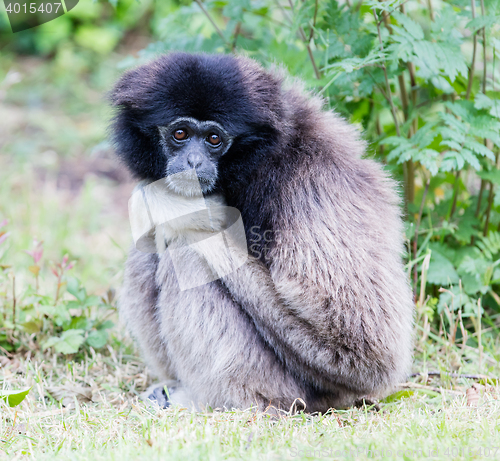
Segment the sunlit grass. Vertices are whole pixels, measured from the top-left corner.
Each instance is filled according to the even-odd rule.
[[[477,407],[469,407],[465,396],[446,393],[415,392],[390,404],[383,404],[380,413],[366,408],[340,411],[323,415],[285,415],[278,420],[250,411],[214,411],[203,413],[193,413],[181,408],[163,410],[137,400],[134,394],[145,385],[147,378],[138,361],[98,355],[79,364],[69,363],[56,366],[46,362],[23,362],[3,369],[10,385],[21,388],[32,386],[32,392],[18,408],[9,408],[1,404],[0,436],[3,444],[4,459],[23,453],[35,459],[152,459],[316,459],[320,458],[353,459],[484,459],[489,449],[491,459],[500,442],[499,431],[500,406],[498,388],[489,388],[481,398]],[[70,397],[72,390],[86,386],[91,389],[93,402],[84,402],[74,397],[63,407],[52,399],[49,394],[64,383]]]

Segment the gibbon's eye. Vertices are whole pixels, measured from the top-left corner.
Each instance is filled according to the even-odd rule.
[[[207,137],[207,141],[213,146],[217,146],[221,144],[221,140],[220,136],[214,133],[212,133]]]
[[[179,129],[174,132],[173,136],[175,140],[180,141],[187,139],[188,135],[187,131],[183,129]]]

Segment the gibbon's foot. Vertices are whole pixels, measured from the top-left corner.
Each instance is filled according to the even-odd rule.
[[[143,395],[144,400],[149,400],[158,404],[160,408],[164,409],[169,408],[172,404],[170,398],[175,391],[176,387],[170,387],[163,383],[159,384],[155,384],[149,387]],[[166,394],[168,390],[168,395]]]
[[[378,401],[370,398],[362,398],[355,401],[353,406],[356,408],[362,408],[366,407],[367,409],[379,412],[381,409],[378,403]]]
[[[156,402],[160,408],[168,408],[174,406],[180,407],[194,411],[202,410],[207,406],[204,404],[199,406],[195,404],[195,399],[193,399],[188,390],[179,382],[175,380],[168,380],[168,381],[151,385],[146,391],[141,394],[141,399],[145,401]]]

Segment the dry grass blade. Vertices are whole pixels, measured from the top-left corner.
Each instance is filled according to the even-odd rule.
[[[459,391],[437,387],[429,386],[411,382],[401,383],[400,386],[403,389],[407,389],[424,390],[439,393],[447,393],[457,395],[463,395],[463,393]]]

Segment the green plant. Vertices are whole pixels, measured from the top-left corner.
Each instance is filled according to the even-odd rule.
[[[12,390],[8,391],[4,390],[0,391],[0,399],[5,401],[9,407],[14,407],[20,404],[26,397],[30,393],[31,388],[21,390]]]
[[[4,300],[0,325],[0,347],[7,351],[13,352],[36,348],[44,350],[51,348],[62,354],[75,354],[87,348],[101,349],[109,342],[109,330],[115,323],[109,318],[116,312],[113,305],[114,293],[111,289],[105,297],[89,295],[78,279],[67,274],[74,266],[66,254],[60,263],[53,264],[51,270],[56,279],[56,285],[53,296],[40,293],[39,278],[42,267],[43,242],[34,242],[34,250],[26,251],[33,259],[34,264],[27,269],[35,276],[35,287],[28,286],[21,297],[17,298],[14,271],[10,269],[10,276],[3,280],[4,286],[12,284],[12,296],[10,300],[7,291],[3,291]],[[61,295],[66,292],[72,299]],[[5,233],[0,237],[9,235]]]

